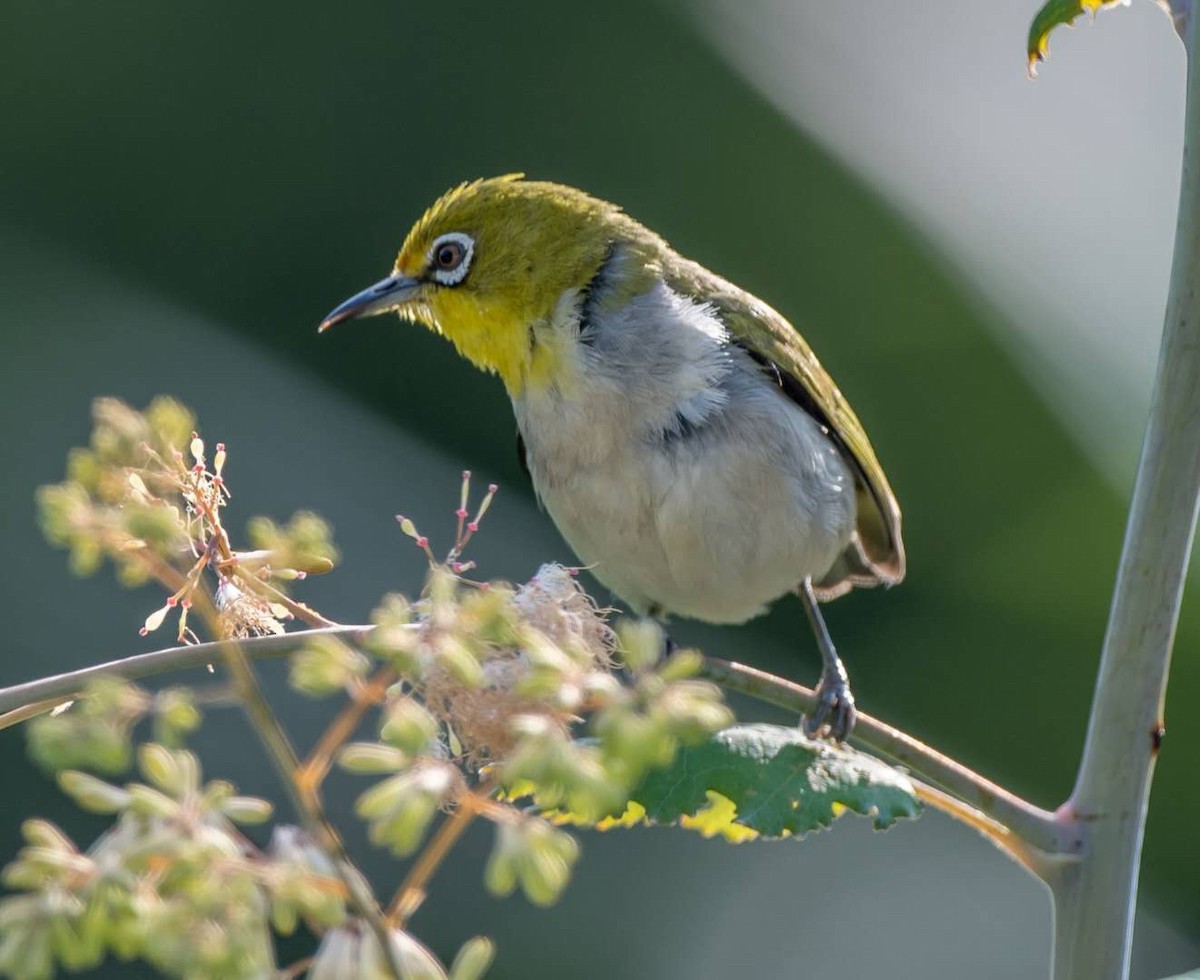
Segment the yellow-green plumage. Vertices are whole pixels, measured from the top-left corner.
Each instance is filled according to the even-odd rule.
[[[673,250],[664,240],[613,205],[566,186],[508,176],[461,184],[436,201],[408,232],[391,276],[343,304],[322,324],[392,310],[442,333],[475,366],[500,375],[511,398],[536,491],[577,554],[620,596],[641,611],[673,612],[716,622],[740,622],[788,590],[798,590],[817,628],[825,660],[822,709],[835,712],[834,731],[844,735],[853,720],[853,699],[814,603],[859,585],[896,584],[906,573],[899,507],[860,421],[803,338],[784,317],[761,300]]]
[[[630,243],[634,265],[621,296],[608,297],[610,306],[645,289],[657,276],[678,292],[714,306],[738,343],[778,370],[780,384],[794,396],[802,392],[803,406],[833,433],[854,463],[858,485],[858,531],[868,567],[844,584],[899,583],[906,573],[899,506],[861,423],[806,341],[785,317],[758,298],[674,251],[664,240],[613,205],[568,186],[510,175],[461,184],[437,200],[412,228],[398,255],[395,270],[411,276],[420,270],[430,243],[443,233],[458,230],[480,236],[492,233],[487,251],[481,249],[471,271],[472,291],[446,291],[428,301],[428,308],[403,311],[443,333],[478,367],[500,374],[511,394],[553,375],[553,350],[538,350],[527,343],[528,325],[546,322],[563,292],[592,278],[615,238]],[[837,586],[823,590],[827,595],[840,591]]]

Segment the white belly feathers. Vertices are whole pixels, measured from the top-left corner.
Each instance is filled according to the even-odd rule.
[[[578,303],[565,296],[554,331],[575,331],[566,356],[576,359],[563,384],[526,391],[513,402],[536,491],[570,546],[600,580],[638,612],[657,610],[712,622],[733,623],[748,619],[807,578],[821,579],[849,543],[855,526],[854,484],[848,465],[821,426],[788,399],[729,338],[712,309],[692,303],[660,284],[610,315],[594,317],[580,332]]]

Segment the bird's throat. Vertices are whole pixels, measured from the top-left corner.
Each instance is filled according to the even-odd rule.
[[[530,388],[539,388],[557,382],[564,366],[564,360],[552,328],[532,326],[522,317],[498,315],[469,300],[460,303],[455,296],[450,302],[440,303],[431,326],[450,340],[461,355],[481,370],[499,375],[511,397],[517,397]]]

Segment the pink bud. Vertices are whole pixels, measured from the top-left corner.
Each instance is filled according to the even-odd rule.
[[[428,545],[428,539],[424,536],[418,536],[416,539],[416,545],[420,548],[425,549]]]
[[[477,531],[479,526],[478,521],[474,521],[467,523],[467,530],[473,533]]]
[[[468,515],[468,511],[464,508],[460,507],[460,508],[456,510],[456,516],[461,519],[466,519]]]

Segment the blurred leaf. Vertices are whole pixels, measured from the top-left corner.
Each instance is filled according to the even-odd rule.
[[[710,836],[718,834],[735,841],[758,835],[766,837],[797,836],[828,826],[846,810],[873,817],[876,829],[885,829],[901,817],[917,817],[921,808],[907,775],[855,750],[808,738],[796,728],[756,724],[730,727],[699,746],[682,749],[670,767],[652,772],[632,796],[644,809],[647,823],[677,823]]]
[[[1060,25],[1071,25],[1078,16],[1085,12],[1094,14],[1099,10],[1119,5],[1128,5],[1129,0],[1048,0],[1036,14],[1031,25],[1027,44],[1028,68],[1031,76],[1036,76],[1036,66],[1049,55],[1049,34]],[[1157,0],[1157,5],[1172,17],[1177,29],[1181,31],[1181,24],[1190,9],[1191,0]]]

